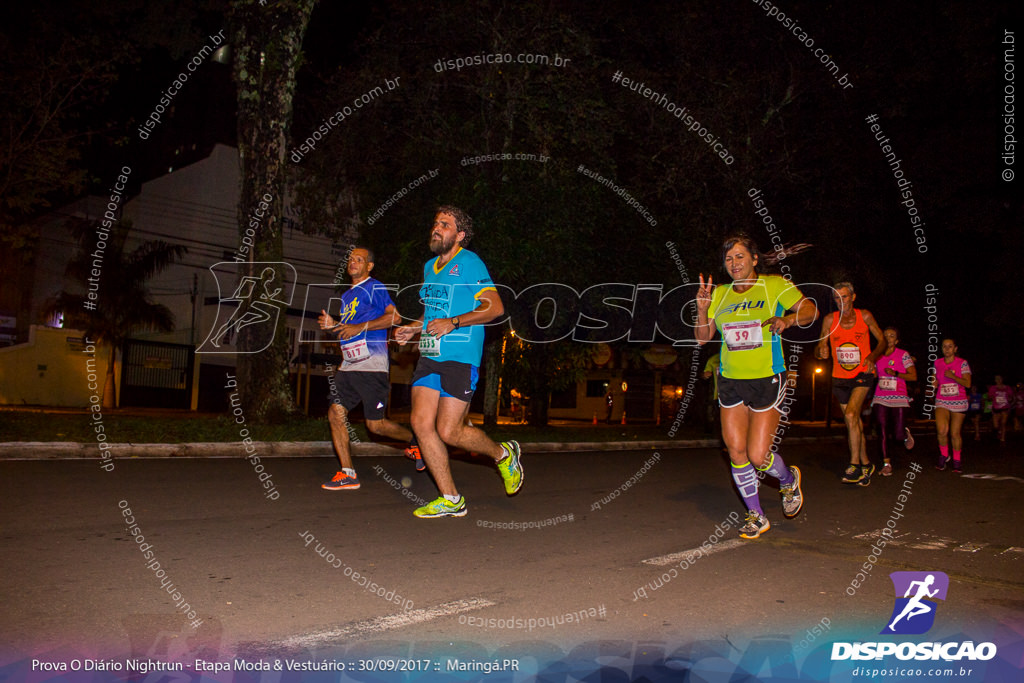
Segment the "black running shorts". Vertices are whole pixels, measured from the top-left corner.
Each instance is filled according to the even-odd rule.
[[[340,405],[350,411],[362,402],[364,415],[367,420],[380,420],[385,418],[387,402],[390,388],[389,381],[389,373],[383,372],[343,371],[339,370],[335,374],[331,384],[330,401]]]
[[[877,376],[871,373],[860,373],[856,377],[850,378],[833,378],[833,394],[841,405],[845,405],[849,403],[853,390],[859,387],[864,387],[870,390],[875,384],[877,380]]]
[[[784,372],[769,377],[754,379],[732,379],[722,376],[718,378],[719,388],[719,405],[727,409],[741,405],[745,405],[756,412],[763,412],[773,408],[782,414],[786,386]]]

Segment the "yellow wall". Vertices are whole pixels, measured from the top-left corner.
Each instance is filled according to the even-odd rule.
[[[87,407],[90,403],[90,396],[95,393],[101,401],[109,357],[109,347],[82,346],[82,331],[32,325],[27,343],[0,349],[0,404],[17,405],[39,405],[73,407]],[[93,356],[96,362],[90,365],[88,361]]]

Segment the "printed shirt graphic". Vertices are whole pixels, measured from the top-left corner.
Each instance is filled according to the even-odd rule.
[[[830,343],[832,351],[833,373],[833,378],[853,378],[862,373],[861,363],[871,354],[871,339],[870,330],[859,309],[855,309],[855,324],[847,330],[841,326],[838,311],[833,320],[833,328],[830,332]]]
[[[881,356],[876,363],[878,382],[876,386],[872,405],[882,405],[894,407],[909,407],[909,402],[906,381],[900,377],[889,375],[886,370],[893,370],[901,374],[905,374],[909,368],[915,366],[909,352],[896,347],[891,353]]]
[[[953,379],[945,377],[946,370],[953,370],[957,378],[972,373],[967,361],[958,357],[954,357],[953,361],[947,364],[944,357],[938,357],[934,363],[938,385],[936,393],[936,400],[947,402],[962,402],[966,408],[967,394],[966,389]]]
[[[433,319],[457,317],[475,310],[479,305],[479,295],[488,290],[497,291],[483,262],[475,253],[459,248],[451,260],[438,269],[436,265],[439,257],[425,263],[423,284],[420,289],[420,298],[424,306],[424,327]],[[440,338],[439,354],[431,357],[437,362],[455,361],[479,367],[481,361],[485,328],[481,325],[471,325],[451,332]]]
[[[894,608],[886,626],[880,633],[889,634],[917,635],[925,633],[933,627],[938,600],[946,600],[949,584],[949,577],[945,573],[937,571],[901,571],[891,573],[890,577],[893,583],[895,594]]]
[[[769,318],[782,315],[800,301],[802,294],[794,284],[780,276],[769,275],[760,277],[747,291],[740,293],[735,291],[732,285],[715,287],[708,313],[723,339],[720,354],[721,376],[731,379],[757,379],[771,376],[786,370],[780,336],[772,333],[762,324]]]
[[[380,317],[393,302],[388,291],[383,284],[373,278],[368,278],[351,287],[341,296],[341,311],[339,321],[344,324],[359,324],[366,323]],[[344,349],[358,349],[365,340],[369,357],[354,362],[344,360],[340,370],[347,371],[374,372],[387,372],[389,368],[387,345],[388,330],[384,329],[360,333],[347,340],[340,340],[339,345]]]

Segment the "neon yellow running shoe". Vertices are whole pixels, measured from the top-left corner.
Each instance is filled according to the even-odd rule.
[[[510,441],[499,444],[507,454],[496,464],[502,477],[507,495],[513,495],[518,492],[522,485],[524,477],[524,473],[520,458],[521,453],[519,444],[515,441]]]
[[[460,517],[467,515],[467,508],[464,497],[460,496],[458,502],[454,503],[449,502],[444,496],[441,496],[426,505],[416,509],[413,514],[418,517],[423,518],[434,518],[448,516]]]

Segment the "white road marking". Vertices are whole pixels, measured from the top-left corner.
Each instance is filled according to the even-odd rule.
[[[976,552],[981,549],[986,547],[990,544],[984,543],[978,543],[968,542],[962,544],[954,549],[954,552],[968,552],[972,553]]]
[[[904,546],[912,549],[929,550],[942,550],[957,544],[954,539],[947,537],[937,537],[926,534],[919,534],[911,538],[909,532],[896,536],[891,535],[891,531],[886,528],[860,534],[852,537],[859,540],[873,541],[885,537],[889,546]]]
[[[884,537],[889,545],[904,545],[903,539],[906,539],[910,534],[910,532],[905,532],[901,534],[894,534],[891,529],[883,528],[859,534],[852,537],[855,539],[872,541]]]
[[[1010,552],[1024,553],[1024,548],[1009,547],[1009,548],[984,542],[962,542],[948,537],[934,536],[926,534],[912,534],[908,532],[898,534],[884,533],[890,530],[886,528],[858,534],[852,538],[873,543],[883,538],[889,546],[920,550],[951,550],[955,552],[975,553],[981,550],[994,551],[1001,555]]]
[[[291,637],[279,642],[285,647],[313,649],[317,646],[366,635],[380,633],[466,612],[497,605],[493,602],[482,598],[470,598],[441,604],[430,608],[412,610],[362,621],[338,628]]]
[[[989,474],[981,473],[975,474],[962,474],[960,478],[967,479],[972,479],[996,481],[1015,481],[1024,483],[1024,478],[1009,476],[1002,476],[994,474]]]
[[[710,544],[710,548],[697,547],[692,549],[652,558],[643,560],[641,563],[658,566],[666,566],[679,563],[680,561],[687,560],[692,561],[697,558],[705,557],[712,554],[722,551],[730,550],[747,544],[749,542],[739,538],[728,540],[714,544]]]
[[[912,549],[929,550],[943,550],[951,547],[957,542],[949,537],[940,537],[930,538],[923,535],[918,537],[918,541],[914,543],[906,543],[907,547]]]

